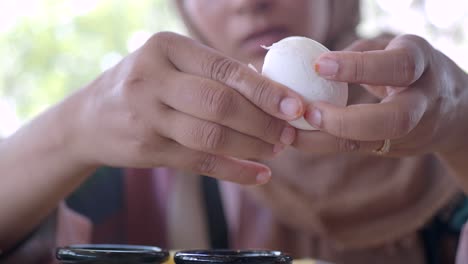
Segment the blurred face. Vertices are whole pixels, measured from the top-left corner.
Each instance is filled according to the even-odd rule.
[[[285,37],[294,35],[307,36],[323,43],[327,34],[330,9],[328,0],[214,0],[184,0],[184,8],[190,22],[206,43],[227,55],[235,58],[246,63],[252,63],[260,70],[266,51],[260,45],[269,46]]]

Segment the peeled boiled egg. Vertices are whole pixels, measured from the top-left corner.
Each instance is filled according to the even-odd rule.
[[[307,102],[318,101],[325,101],[340,106],[346,106],[348,97],[348,87],[347,83],[331,81],[321,77],[315,72],[314,65],[315,60],[323,53],[330,51],[321,44],[309,38],[296,36],[283,39],[269,47],[266,47],[268,51],[264,60],[264,64],[262,70],[262,74],[267,77],[286,86],[300,94]],[[289,123],[296,128],[306,130],[317,130],[313,127],[302,117]]]

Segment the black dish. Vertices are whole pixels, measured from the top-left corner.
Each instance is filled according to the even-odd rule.
[[[174,258],[175,264],[219,264],[223,263],[228,264],[291,264],[293,258],[279,251],[251,250],[242,250],[238,251],[232,250],[190,250],[188,251],[180,251],[175,254]]]
[[[82,245],[73,245],[65,247],[57,248],[56,253],[56,257],[61,263],[72,264],[84,263],[95,264],[93,263],[112,264],[124,263],[129,264],[158,264],[167,260],[169,255],[168,251],[163,250],[157,247],[146,246],[126,245],[102,244],[84,244]]]

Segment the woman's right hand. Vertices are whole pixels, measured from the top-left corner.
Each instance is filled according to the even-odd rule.
[[[190,39],[173,33],[164,32],[156,34],[144,45],[76,94],[77,117],[72,117],[75,149],[80,161],[87,164],[143,168],[165,166],[245,184],[265,183],[270,177],[270,170],[265,166],[245,159],[269,159],[295,140],[295,130],[283,120],[294,120],[304,113],[305,107],[300,96],[283,86],[267,79],[246,66]]]

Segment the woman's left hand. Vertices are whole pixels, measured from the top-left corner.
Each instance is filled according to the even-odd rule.
[[[403,156],[428,153],[454,152],[461,148],[467,149],[468,143],[465,139],[468,134],[468,77],[456,64],[420,37],[409,35],[405,35],[392,39],[362,40],[350,46],[346,51],[330,52],[322,55],[315,63],[316,71],[323,77],[330,80],[361,84],[369,91],[381,99],[379,104],[362,104],[339,107],[323,102],[312,102],[305,115],[306,120],[321,131],[299,131],[294,145],[303,151],[320,153],[343,152],[358,152],[379,153],[375,150],[381,150],[385,140],[389,140],[390,148],[388,152],[384,151],[386,156]]]

